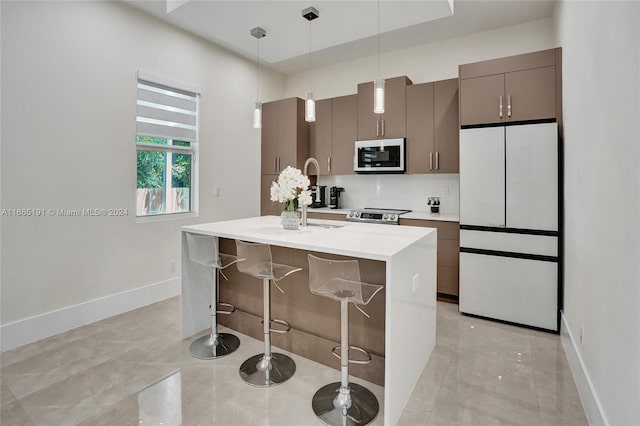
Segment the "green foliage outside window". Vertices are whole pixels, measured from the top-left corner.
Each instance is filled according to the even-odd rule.
[[[165,175],[164,170],[166,153],[159,151],[153,151],[137,150],[137,188],[163,188]],[[191,181],[191,155],[187,154],[173,154],[172,159],[171,182],[171,186],[175,188],[189,188]],[[136,142],[141,143],[163,145],[167,145],[167,139],[142,136],[137,136]],[[173,141],[173,145],[180,146],[190,146],[190,142],[177,141]]]

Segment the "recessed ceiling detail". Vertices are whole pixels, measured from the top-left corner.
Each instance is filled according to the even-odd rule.
[[[255,1],[122,0],[135,7],[251,59],[255,56],[255,40],[246,30],[260,26],[270,34],[260,46],[261,61],[272,68],[285,73],[304,71],[309,47],[307,41],[308,23],[300,18],[300,11],[310,6],[322,11],[323,19],[314,22],[313,52],[322,52],[314,62],[314,67],[376,54],[375,39],[377,35],[377,2],[368,0],[344,1],[329,1],[317,0],[310,4],[308,0]],[[551,16],[554,1],[538,0],[503,1],[467,0],[430,0],[381,0],[380,5],[382,50],[392,50],[542,18]]]

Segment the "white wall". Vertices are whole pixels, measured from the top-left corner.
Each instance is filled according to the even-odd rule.
[[[473,62],[552,48],[554,44],[553,31],[551,18],[526,23],[474,34],[458,38],[440,41],[391,52],[383,52],[381,59],[381,72],[384,78],[406,75],[415,83],[420,83],[458,77],[458,65]],[[358,83],[374,80],[378,77],[378,59],[376,55],[311,70],[311,88],[316,99],[320,99],[356,93]],[[304,98],[308,87],[306,71],[286,76],[285,96],[298,96]]]
[[[558,37],[557,44],[563,48],[563,81],[565,161],[565,278],[564,333],[573,336],[574,341],[566,345],[568,354],[575,350],[584,365],[575,362],[572,366],[591,425],[640,425],[640,226],[640,131],[638,126],[640,114],[640,67],[640,2],[586,2],[562,1],[555,6],[554,23]],[[583,345],[579,344],[580,326],[584,326]]]
[[[2,217],[2,256],[1,321],[2,325],[105,296],[178,277],[179,271],[169,271],[169,260],[176,260],[179,269],[179,227],[186,224],[259,214],[259,176],[260,136],[251,126],[251,110],[255,97],[255,64],[210,43],[172,27],[119,2],[2,2],[2,168],[2,208],[128,208],[129,216],[120,218],[90,217]],[[135,147],[136,71],[141,70],[200,87],[202,93],[200,115],[200,214],[198,218],[147,223],[135,223],[136,151]],[[261,92],[265,101],[283,97],[284,77],[263,69]],[[220,185],[221,197],[214,197],[213,186]]]

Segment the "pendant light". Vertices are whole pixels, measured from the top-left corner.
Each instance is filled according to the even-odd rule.
[[[385,111],[385,80],[381,77],[380,55],[381,57],[380,50],[380,0],[377,0],[377,20],[378,18],[377,27],[377,37],[378,59],[378,79],[374,81],[374,113],[379,114],[383,114]]]
[[[309,41],[308,64],[308,91],[306,96],[305,107],[305,121],[310,122],[316,122],[315,103],[313,94],[310,89],[311,58],[311,21],[319,17],[319,11],[313,7],[309,7],[302,11],[302,16],[309,21]]]
[[[259,100],[259,73],[260,69],[259,64],[259,43],[260,39],[266,36],[266,31],[259,27],[254,27],[250,32],[251,35],[257,39],[256,70],[256,101],[254,105],[253,116],[253,128],[257,129],[261,129],[262,109],[262,104]]]

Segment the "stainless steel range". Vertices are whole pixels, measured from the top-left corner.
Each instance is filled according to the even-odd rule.
[[[397,225],[399,224],[399,216],[412,210],[381,209],[379,208],[366,208],[364,209],[351,210],[346,217],[347,221],[375,223]]]

